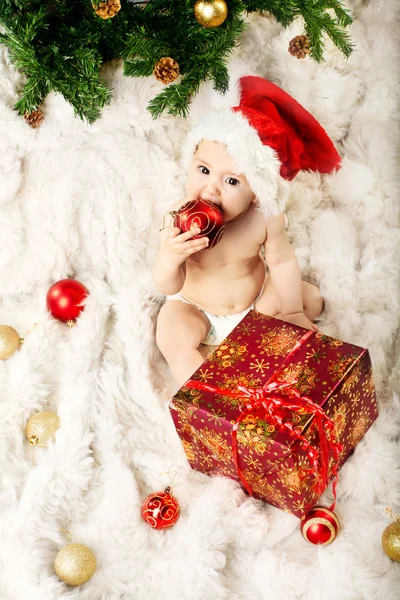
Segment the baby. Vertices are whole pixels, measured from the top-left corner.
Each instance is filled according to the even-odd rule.
[[[173,223],[161,230],[161,248],[152,272],[154,284],[167,298],[158,315],[156,341],[180,387],[204,361],[198,349],[201,344],[218,345],[251,309],[318,332],[313,320],[322,312],[323,302],[318,287],[302,281],[300,269],[286,233],[286,219],[279,193],[285,186],[283,181],[279,182],[282,165],[278,149],[274,150],[260,139],[260,130],[255,131],[249,119],[234,111],[222,111],[218,116],[212,115],[208,124],[200,124],[190,142],[194,146],[189,154],[189,164],[186,182],[186,197],[173,205],[171,210],[178,210],[185,202],[199,198],[213,202],[223,211],[225,222],[225,230],[221,241],[212,248],[208,248],[209,241],[207,237],[192,239],[201,230],[197,229],[182,233]],[[249,76],[250,81],[252,89],[260,78]],[[288,171],[297,166],[285,160]],[[257,168],[257,160],[261,160],[263,171]],[[261,80],[284,94],[278,87]],[[250,171],[250,182],[244,171]],[[243,151],[251,148],[250,155]]]

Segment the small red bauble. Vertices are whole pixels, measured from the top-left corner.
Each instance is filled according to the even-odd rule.
[[[141,511],[142,518],[153,528],[160,530],[168,528],[173,526],[179,518],[180,512],[179,504],[175,498],[171,493],[171,489],[168,485],[164,491],[153,493],[148,496],[143,503]]]
[[[198,199],[187,202],[177,211],[172,211],[174,218],[174,226],[179,228],[183,232],[196,228],[201,228],[201,233],[194,236],[190,239],[197,239],[203,237],[209,237],[209,244],[208,248],[214,247],[221,239],[223,235],[225,227],[225,221],[223,213],[217,205],[209,201]]]
[[[309,542],[316,545],[327,545],[333,541],[339,531],[339,522],[334,512],[324,507],[316,506],[310,511],[302,522],[300,527],[303,537]]]
[[[84,309],[83,300],[88,296],[88,291],[84,285],[77,281],[72,279],[63,279],[53,284],[48,291],[46,298],[47,307],[51,314],[57,319],[63,321],[74,321]]]

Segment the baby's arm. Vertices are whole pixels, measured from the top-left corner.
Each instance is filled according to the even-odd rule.
[[[194,253],[207,248],[209,241],[207,237],[194,240],[190,238],[200,233],[201,229],[193,229],[184,233],[178,228],[171,223],[167,228],[161,230],[161,246],[160,251],[152,270],[152,275],[154,284],[160,292],[166,295],[172,295],[179,292],[182,288],[184,284],[186,276],[186,260]]]
[[[264,246],[266,263],[269,269],[270,276],[280,303],[281,316],[284,321],[290,322],[308,328],[314,328],[310,320],[304,315],[303,308],[302,282],[300,269],[293,249],[290,243],[285,230],[285,216],[283,213],[275,217],[268,218],[267,223],[267,236]]]

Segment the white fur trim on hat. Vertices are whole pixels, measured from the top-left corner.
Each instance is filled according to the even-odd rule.
[[[245,175],[248,182],[258,201],[258,206],[265,218],[278,215],[284,211],[288,188],[288,184],[280,175],[280,161],[275,151],[269,146],[262,144],[257,132],[242,114],[228,109],[210,112],[202,117],[198,123],[191,130],[188,135],[182,151],[182,158],[184,167],[187,171],[197,147],[202,140],[221,143],[237,164],[236,173]]]

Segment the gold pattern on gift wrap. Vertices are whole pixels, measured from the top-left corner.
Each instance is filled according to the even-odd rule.
[[[270,364],[269,362],[264,360],[265,359],[256,359],[255,362],[250,363],[250,369],[252,369],[259,373],[264,373],[264,370],[266,370],[270,368]]]
[[[259,378],[255,378],[251,376],[247,373],[242,373],[231,375],[230,376],[224,373],[222,382],[218,382],[218,386],[223,388],[227,388],[232,390],[237,389],[239,385],[241,385],[247,388],[252,387],[258,387],[261,385],[261,381]],[[218,401],[225,405],[236,406],[240,403],[239,399],[228,396],[218,395]]]
[[[325,345],[325,344],[334,348],[335,348],[339,347],[343,345],[343,341],[336,339],[321,333],[316,333],[315,338],[321,342]]]
[[[280,356],[286,356],[299,339],[299,334],[293,329],[292,329],[285,324],[277,328],[270,330],[266,334],[261,334],[260,345],[259,347],[262,353],[267,353],[269,357],[273,357],[276,358]]]
[[[185,453],[186,456],[189,461],[194,461],[195,459],[195,452],[193,451],[193,447],[191,443],[186,440],[181,439],[181,442],[184,449]]]
[[[216,409],[212,409],[212,414],[209,414],[208,418],[209,422],[213,423],[217,425],[221,424],[222,420],[226,418],[226,414],[222,413],[220,409],[214,410]]]
[[[199,378],[200,381],[203,382],[207,383],[208,380],[212,380],[214,375],[207,369],[204,372],[201,368],[197,374]]]
[[[265,499],[269,503],[278,505],[281,509],[287,508],[287,505],[283,496],[279,490],[272,485],[268,483],[264,474],[257,474],[249,470],[245,470],[244,475],[250,486],[254,494],[258,495]]]
[[[245,360],[245,356],[247,352],[247,348],[246,346],[234,341],[228,340],[228,342],[217,347],[210,357],[210,361],[212,361],[216,363],[218,367],[223,368],[230,368],[239,362],[243,362]]]
[[[375,403],[375,387],[371,369],[365,378],[363,380],[361,386],[362,384],[363,393],[374,399],[374,405]]]
[[[203,451],[202,450],[199,454],[199,459],[202,466],[211,466],[211,465],[213,462],[213,458],[208,454],[207,454]]]
[[[26,436],[29,442],[29,453],[33,447],[33,452],[31,466],[36,466],[35,457],[35,452],[36,446],[42,447],[46,447],[47,443],[60,426],[60,421],[58,415],[50,412],[37,412],[28,421],[26,427]]]
[[[319,380],[316,371],[300,362],[289,365],[279,374],[279,381],[281,381],[289,383],[295,380],[297,380],[294,386],[301,394],[307,394],[314,388],[315,388]]]
[[[360,378],[361,372],[359,367],[357,364],[350,372],[343,383],[342,388],[342,392],[346,394],[349,394],[352,390],[358,383]]]
[[[245,336],[251,336],[249,335],[255,332],[255,325],[251,323],[246,324],[246,323],[241,322],[237,327],[237,331]]]
[[[296,500],[293,505],[293,510],[297,512],[301,511],[301,513],[304,509],[306,504],[306,500],[304,499],[300,499],[302,500]]]
[[[278,471],[278,478],[283,486],[290,492],[301,493],[304,486],[304,474],[295,467],[291,468],[283,469]]]
[[[320,348],[316,348],[306,353],[306,360],[309,361],[314,361],[318,363],[316,364],[320,364],[326,357],[326,352],[324,351]]]
[[[251,454],[250,456],[246,456],[244,457],[244,461],[249,468],[253,468],[257,470],[260,470],[262,466],[262,464],[257,458],[253,458],[253,457]]]
[[[352,429],[351,434],[351,445],[356,446],[361,440],[364,436],[370,425],[370,421],[368,417],[362,414],[357,420]]]
[[[341,379],[347,370],[350,365],[354,362],[354,360],[358,358],[358,355],[351,355],[347,354],[342,356],[338,356],[335,360],[329,360],[328,371],[333,381],[337,381]]]
[[[346,426],[347,420],[347,409],[346,405],[343,401],[339,406],[334,408],[334,413],[332,419],[334,426],[334,433],[338,441],[340,439],[344,430]]]
[[[207,427],[202,428],[201,430],[196,430],[193,426],[189,425],[188,426],[191,435],[207,448],[215,459],[224,462],[230,462],[231,458],[231,451],[226,441],[221,434],[215,432]]]

